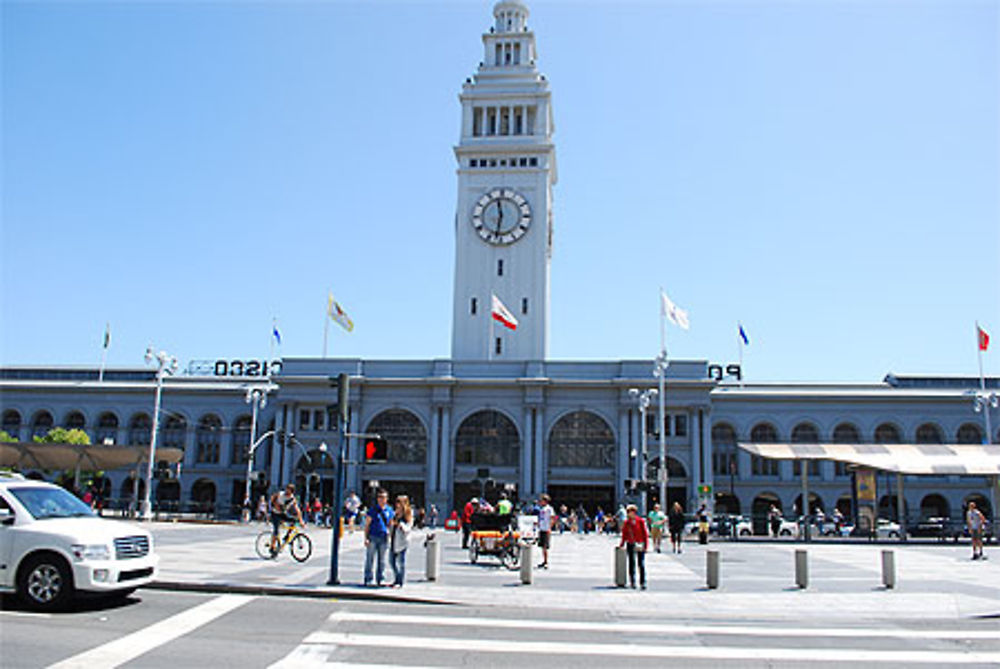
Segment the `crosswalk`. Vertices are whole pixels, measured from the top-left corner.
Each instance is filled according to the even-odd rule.
[[[697,661],[740,667],[748,663],[772,664],[861,663],[868,665],[997,665],[1000,661],[1000,629],[929,629],[842,627],[803,627],[662,622],[532,619],[475,615],[470,613],[395,613],[341,609],[331,614],[321,628],[312,632],[284,658],[272,665],[272,669],[299,667],[363,667],[400,666],[399,657],[408,659],[401,666],[456,666],[471,653],[482,658],[481,666],[490,666],[500,659],[520,658],[551,667],[578,664],[583,657],[649,660],[659,663]]]

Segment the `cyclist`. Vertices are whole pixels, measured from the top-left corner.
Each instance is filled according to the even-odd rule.
[[[284,490],[274,492],[270,499],[272,529],[271,548],[272,554],[278,550],[281,523],[293,523],[296,519],[299,525],[304,525],[300,508],[295,496],[295,487],[293,483],[289,483]]]

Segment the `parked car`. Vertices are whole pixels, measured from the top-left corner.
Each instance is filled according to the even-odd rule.
[[[44,610],[61,608],[75,596],[83,593],[126,596],[138,587],[153,582],[159,560],[153,551],[152,535],[146,530],[133,524],[97,517],[89,506],[61,487],[40,481],[26,479],[16,474],[0,474],[0,591],[15,592],[29,607]]]
[[[949,519],[942,517],[929,517],[920,521],[915,525],[910,528],[910,536],[922,538],[936,538],[943,541],[950,536],[949,527],[950,523]]]
[[[879,538],[899,539],[901,535],[901,527],[899,523],[882,518],[878,518],[876,521],[876,536]]]

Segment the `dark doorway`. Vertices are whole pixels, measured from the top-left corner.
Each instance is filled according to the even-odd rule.
[[[564,505],[569,509],[575,509],[582,504],[588,515],[593,516],[599,506],[607,514],[613,513],[615,509],[614,502],[614,486],[584,485],[551,485],[547,491],[551,498],[553,507],[557,509]]]

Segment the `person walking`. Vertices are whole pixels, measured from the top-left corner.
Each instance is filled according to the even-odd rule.
[[[472,498],[464,507],[461,519],[462,539],[462,549],[468,549],[468,544],[472,529],[472,517],[478,509],[479,504],[477,498]]]
[[[647,517],[649,527],[653,546],[655,552],[661,553],[661,544],[666,517],[662,512],[659,503],[653,505],[653,509],[649,513]]]
[[[769,511],[768,516],[772,537],[778,538],[781,524],[781,514],[777,507],[772,504]]]
[[[376,497],[376,504],[369,508],[365,516],[364,533],[366,552],[364,571],[364,586],[371,586],[373,578],[373,563],[378,563],[374,565],[375,583],[379,586],[383,585],[388,538],[394,515],[393,510],[387,506],[388,492],[383,489],[378,489]]]
[[[548,569],[549,552],[551,541],[552,525],[555,513],[550,503],[550,498],[548,494],[542,494],[539,500],[538,509],[538,544],[542,552],[543,560],[537,567],[543,569]]]
[[[427,518],[427,524],[430,529],[435,529],[438,519],[439,514],[438,509],[435,504],[431,504],[428,511]]]
[[[670,534],[670,539],[673,553],[682,553],[682,536],[685,523],[685,518],[682,506],[679,502],[674,502],[670,510],[668,520],[668,526]]]
[[[977,508],[975,502],[969,501],[966,515],[966,525],[972,541],[973,560],[986,559],[983,553],[983,533],[986,523],[986,519],[982,511]]]
[[[409,546],[409,540],[413,525],[413,512],[408,497],[400,494],[396,499],[390,544],[390,563],[394,576],[393,586],[398,588],[403,586],[405,578],[406,553]]]
[[[628,516],[622,528],[620,546],[625,546],[627,552],[630,584],[632,589],[636,589],[636,568],[638,564],[640,589],[646,590],[645,553],[648,547],[648,540],[649,536],[645,521],[638,513],[637,507],[633,504],[629,504],[626,510]]]
[[[507,492],[503,492],[497,504],[496,510],[498,515],[510,515],[513,511],[513,503],[509,500]]]

